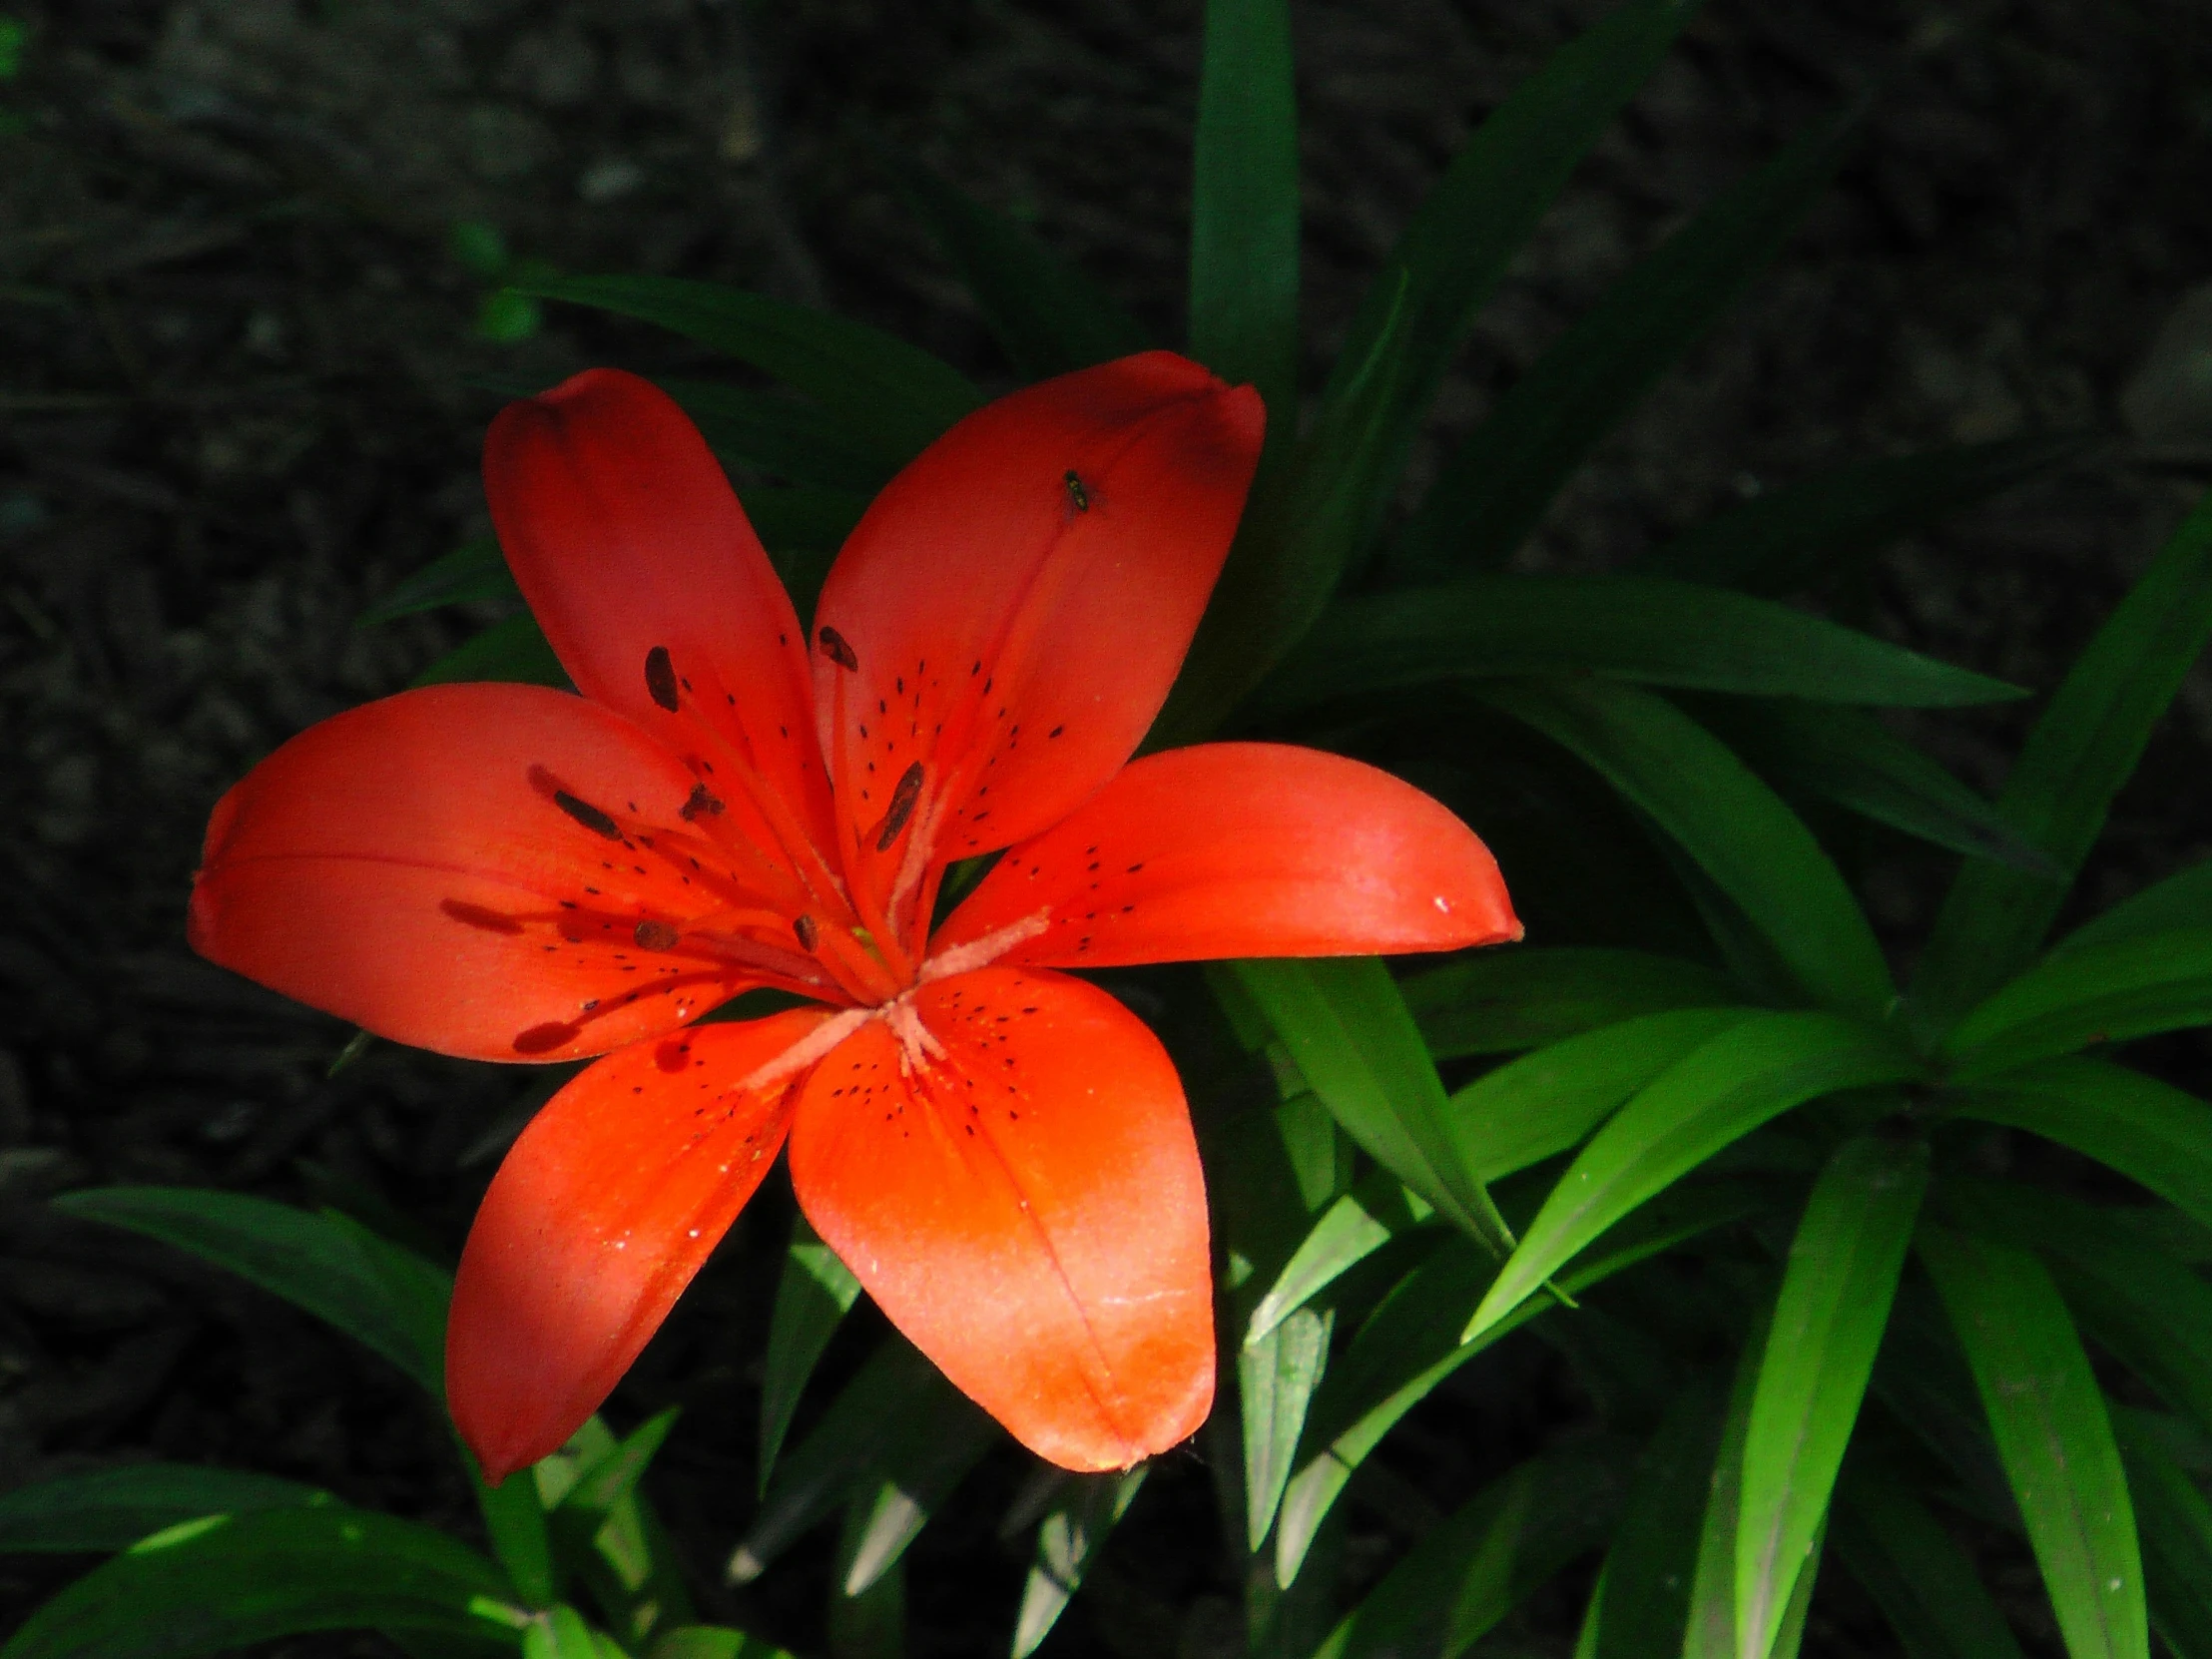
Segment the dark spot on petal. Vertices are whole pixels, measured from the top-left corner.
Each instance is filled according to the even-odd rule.
[[[599,809],[564,791],[555,791],[554,804],[580,825],[607,838],[619,840],[623,838],[620,830],[611,817]]]
[[[839,667],[848,671],[856,671],[858,667],[856,654],[842,636],[834,628],[825,625],[819,631],[819,641],[824,654]]]
[[[924,774],[922,765],[915,761],[907,767],[898,780],[875,843],[877,852],[887,851],[911,818],[923,784]]]
[[[549,1052],[574,1040],[578,1033],[578,1028],[574,1023],[548,1022],[524,1030],[513,1039],[512,1047],[519,1054],[537,1054]]]
[[[645,662],[645,682],[650,696],[657,705],[670,712],[676,712],[680,706],[678,686],[670,652],[666,646],[657,645],[648,652]]]
[[[478,905],[455,899],[448,898],[440,902],[440,910],[450,917],[469,926],[489,932],[511,935],[521,933],[523,928],[520,922],[509,916]]]
[[[680,936],[678,929],[671,923],[658,919],[646,919],[637,923],[633,934],[635,941],[640,947],[652,950],[668,950],[676,945]]]

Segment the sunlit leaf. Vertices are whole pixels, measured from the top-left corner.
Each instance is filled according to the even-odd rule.
[[[1924,1225],[1918,1248],[1935,1279],[1966,1355],[2069,1652],[2076,1659],[2148,1659],[2148,1627],[2137,1535],[2126,1482],[2101,1393],[2056,1287],[2032,1255],[1973,1235]]]
[[[1639,688],[1597,679],[1483,683],[1478,695],[1578,755],[1664,830],[1744,914],[1800,984],[1821,1002],[1880,1019],[1894,999],[1888,969],[1867,918],[1834,865],[1799,819],[1724,745],[1660,697]]]
[[[291,1635],[350,1629],[515,1640],[521,1618],[503,1576],[491,1562],[447,1535],[415,1523],[335,1503],[194,1520],[146,1539],[83,1576],[36,1609],[0,1650],[5,1659],[186,1659]]]
[[[514,285],[535,297],[575,302],[656,324],[745,361],[818,401],[884,462],[896,467],[982,401],[981,394],[957,371],[925,351],[863,324],[720,284],[658,276],[541,277]]]
[[[1980,1078],[2098,1044],[2113,1043],[2212,1021],[2212,925],[2129,936],[2067,950],[2026,971],[1973,1008],[1950,1032],[1942,1048],[1955,1077]]]
[[[1022,1593],[1010,1659],[1027,1659],[1046,1638],[1071,1597],[1079,1588],[1107,1533],[1122,1518],[1147,1476],[1149,1465],[1142,1464],[1123,1472],[1074,1476],[1062,1484],[1057,1500],[1039,1523],[1034,1558]]]
[[[717,1626],[683,1626],[668,1630],[647,1649],[646,1659],[794,1659],[785,1649],[732,1628]]]
[[[1536,1048],[1562,1038],[1644,1014],[1673,1009],[1725,1005],[1741,999],[1726,977],[1699,963],[1648,951],[1599,947],[1525,947],[1465,954],[1438,967],[1411,973],[1399,984],[1432,1056],[1437,1061]]]
[[[1465,1335],[1476,1337],[1512,1313],[1567,1261],[1626,1215],[1726,1146],[1788,1109],[1824,1094],[1909,1078],[1918,1068],[1886,1034],[1835,1014],[1807,1012],[1757,1014],[1710,1038],[1639,1091],[1600,1129],[1563,1175],[1469,1322]]]
[[[1189,298],[1191,354],[1230,381],[1256,384],[1269,411],[1271,446],[1296,434],[1297,406],[1300,193],[1296,97],[1289,8],[1284,0],[1209,0],[1206,10],[1193,164]]]
[[[2129,1177],[2207,1226],[2212,1226],[2212,1105],[2174,1087],[2099,1059],[2067,1058],[2047,1061],[1950,1093],[1947,1101],[1960,1116],[2025,1130],[2069,1147]]]
[[[1325,1374],[1334,1324],[1334,1309],[1304,1306],[1274,1324],[1264,1336],[1246,1342],[1236,1355],[1245,1457],[1244,1461],[1248,1544],[1256,1553],[1266,1540],[1294,1464],[1294,1457],[1314,1395]]]
[[[2102,829],[2109,803],[2133,770],[2152,731],[2212,634],[2212,496],[2208,496],[2181,526],[2084,650],[2028,738],[1998,800],[1999,812],[2025,839],[2045,850],[2071,877]],[[1935,923],[1908,1002],[1913,1018],[1923,1032],[1938,1036],[1961,1014],[2019,971],[2036,949],[2064,899],[2066,887],[1977,859],[1962,866]]]
[[[859,1282],[800,1214],[795,1216],[771,1320],[763,1367],[759,1451],[759,1490],[766,1492],[785,1438],[807,1382],[836,1329],[859,1296]]]
[[[1351,1191],[1336,1199],[1316,1222],[1254,1309],[1243,1341],[1255,1345],[1327,1287],[1395,1238],[1402,1236],[1434,1215],[1432,1209],[1409,1192],[1393,1174],[1381,1168],[1374,1170]]]
[[[1758,1374],[1745,1444],[1740,1518],[1733,1542],[1735,1620],[1745,1654],[1765,1654],[1809,1559],[1874,1367],[1929,1175],[1926,1144],[1867,1136],[1849,1142],[1832,1158],[1812,1192],[1794,1238]]]

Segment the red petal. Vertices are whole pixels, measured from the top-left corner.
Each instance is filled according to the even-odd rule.
[[[947,859],[1007,844],[1048,825],[1103,783],[1133,752],[1170,689],[1228,549],[1260,450],[1264,409],[1251,387],[1230,389],[1192,361],[1155,351],[1052,379],[1006,397],[963,419],[892,480],[853,532],[829,577],[817,615],[858,662],[849,673],[820,650],[814,667],[825,748],[835,771],[839,684],[851,782],[845,806],[871,848],[898,780],[915,761],[928,769],[927,792],[909,834],[932,834],[937,855]],[[950,773],[953,795],[929,821]]]
[[[190,909],[190,939],[201,953],[266,985],[400,1042],[469,1058],[541,1060],[588,1056],[676,1026],[762,978],[688,949],[641,950],[635,931],[647,918],[683,926],[722,904],[677,848],[698,839],[678,819],[694,780],[675,758],[621,718],[572,695],[528,686],[481,684],[431,687],[352,709],[295,737],[231,790],[213,814]],[[588,812],[679,828],[606,836],[558,805],[557,791]]]
[[[932,940],[932,955],[972,945],[1010,963],[1089,967],[1243,956],[1301,956],[1444,950],[1517,938],[1521,933],[1493,857],[1473,832],[1441,805],[1395,777],[1354,761],[1305,748],[1221,743],[1169,752],[1139,760],[1052,830],[1008,851]],[[1001,932],[1041,917],[1042,931],[1022,939]],[[989,950],[995,933],[1007,948]]]
[[[1036,1453],[1071,1469],[1121,1468],[1188,1437],[1208,1413],[1214,1382],[1206,1210],[1201,1170],[1180,1084],[1164,1049],[1145,1026],[1103,991],[1062,976],[997,969],[945,979],[916,991],[913,1004],[941,1054],[902,1068],[901,1041],[884,1021],[872,1021],[838,1047],[810,1078],[795,1118],[791,1172],[805,1212],[895,1325],[960,1386]]]
[[[796,1079],[789,1071],[759,1090],[740,1083],[805,1039],[828,1015],[800,1010],[745,1024],[715,1024],[637,1044],[602,1059],[569,1082],[527,1126],[500,1167],[475,1218],[459,1267],[446,1336],[446,1381],[450,1408],[460,1432],[494,1481],[558,1449],[612,1389],[749,1200],[784,1140]]]
[[[681,754],[713,761],[721,778],[749,768],[791,804],[819,845],[830,845],[828,794],[814,743],[805,639],[792,605],[714,456],[681,408],[650,382],[622,371],[596,368],[500,411],[487,434],[483,474],[494,521],[515,578],[561,661],[585,696],[627,715]],[[658,689],[680,705],[669,713],[649,683],[648,659],[657,647],[668,651],[669,672]]]

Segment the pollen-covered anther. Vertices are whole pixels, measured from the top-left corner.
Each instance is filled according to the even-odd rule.
[[[674,948],[680,939],[679,930],[671,923],[658,919],[646,919],[637,923],[633,935],[635,943],[641,948],[657,951],[664,951]]]
[[[987,966],[1021,943],[1045,932],[1051,923],[1048,910],[1039,911],[994,930],[977,939],[936,952],[922,963],[917,976],[917,983],[927,983]]]
[[[924,780],[924,770],[921,762],[913,762],[905,769],[898,780],[875,841],[875,849],[878,853],[887,851],[907,825],[920,796]]]
[[[835,628],[825,625],[819,631],[818,638],[824,654],[839,667],[849,672],[857,671],[858,665],[857,657],[851,646]]]
[[[668,712],[677,712],[680,707],[678,680],[669,649],[658,644],[647,653],[644,673],[646,686],[653,702]]]
[[[820,937],[817,924],[811,915],[802,913],[793,920],[793,931],[803,949],[813,953]]]
[[[612,818],[602,810],[564,791],[555,791],[553,798],[554,804],[569,817],[585,828],[609,839],[618,840],[623,839],[621,830]]]
[[[944,1047],[928,1028],[910,996],[901,996],[876,1011],[897,1041],[902,1074],[909,1076],[928,1071],[930,1062],[944,1057]]]
[[[695,784],[690,796],[679,810],[679,817],[687,823],[695,822],[703,815],[721,815],[727,810],[724,802],[709,791],[705,784]]]

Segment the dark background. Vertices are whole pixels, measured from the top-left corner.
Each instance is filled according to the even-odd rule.
[[[381,1050],[328,1080],[343,1029],[197,962],[182,944],[182,911],[201,827],[218,793],[291,731],[403,681],[492,612],[358,629],[361,607],[485,524],[474,456],[494,399],[467,375],[547,382],[590,362],[699,367],[682,343],[555,306],[534,336],[499,344],[477,331],[488,268],[457,253],[454,228],[559,269],[711,276],[860,315],[929,345],[998,390],[1012,382],[970,303],[869,163],[868,130],[914,152],[1096,273],[1170,343],[1178,337],[1198,17],[1193,3],[795,0],[59,0],[12,10],[30,29],[19,72],[0,93],[0,1484],[129,1454],[240,1462],[466,1529],[474,1523],[434,1419],[401,1380],[272,1301],[167,1253],[46,1216],[45,1194],[95,1181],[215,1182],[293,1200],[391,1201],[450,1252],[502,1146],[550,1078]],[[2212,380],[2160,326],[2212,272],[2212,8],[2190,0],[2048,0],[1970,5],[1712,0],[1623,121],[1600,145],[1486,313],[1438,408],[1438,432],[1457,431],[1639,253],[1857,83],[1893,76],[1841,181],[1746,300],[1587,467],[1525,558],[1533,567],[1605,569],[1720,506],[1842,460],[2057,427],[2110,433],[2097,457],[1896,548],[1842,604],[1879,633],[2044,690],[2212,472]],[[1317,383],[1368,276],[1472,122],[1603,5],[1577,0],[1373,0],[1299,6],[1310,380]],[[656,1488],[707,1578],[749,1518],[760,1339],[786,1202],[772,1191],[610,1408],[621,1424],[672,1398],[688,1402]],[[1233,1631],[1201,1467],[1189,1456],[1155,1482],[1056,1640],[1065,1653],[1215,1654]],[[1022,1468],[998,1456],[914,1553],[915,1653],[1002,1652],[1025,1554],[991,1533]],[[2212,835],[2212,680],[2199,670],[2123,804],[2085,889],[2101,903],[2203,852]],[[820,1546],[717,1610],[819,1651]],[[1992,711],[1918,728],[1975,784],[1995,787],[2021,716]],[[1866,874],[1877,919],[1900,942],[1927,919],[1938,865],[1878,858]],[[1408,1443],[1514,1432],[1509,1401],[1464,1391]],[[0,1628],[79,1563],[0,1559]],[[1866,1631],[1816,1622],[1815,1649],[1857,1653]],[[2157,1062],[2202,1078],[2205,1050],[2179,1038]]]

